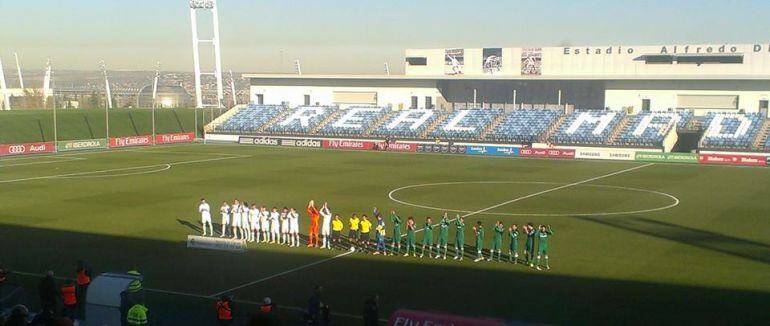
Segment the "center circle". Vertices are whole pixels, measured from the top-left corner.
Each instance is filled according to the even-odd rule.
[[[670,194],[653,190],[620,186],[593,184],[579,184],[573,186],[574,188],[605,189],[612,191],[622,191],[636,193],[641,193],[663,198],[668,202],[664,205],[634,210],[606,211],[589,212],[543,213],[509,213],[503,212],[485,211],[475,214],[505,216],[533,216],[537,217],[558,216],[601,216],[624,215],[654,212],[669,209],[677,206],[680,202],[678,198]],[[427,188],[443,186],[464,185],[490,185],[503,184],[526,185],[551,185],[555,187],[570,185],[568,183],[529,181],[459,181],[457,182],[443,182],[408,185],[391,190],[388,194],[389,199],[397,203],[409,206],[433,210],[460,213],[474,213],[474,211],[441,207],[434,205],[425,205],[397,198],[395,194],[411,189]],[[519,198],[523,200],[536,197],[539,193],[534,193],[519,197],[509,198],[509,201],[513,201]],[[555,192],[567,190],[567,187],[561,189],[555,190]],[[494,206],[501,203],[493,203],[487,205]]]

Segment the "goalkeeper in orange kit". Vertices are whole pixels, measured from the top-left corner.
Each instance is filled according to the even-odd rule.
[[[317,247],[319,242],[319,224],[320,214],[318,210],[314,204],[314,200],[310,200],[307,209],[309,215],[311,219],[311,223],[309,231],[309,240],[308,247]],[[315,240],[315,244],[314,242],[313,238]]]

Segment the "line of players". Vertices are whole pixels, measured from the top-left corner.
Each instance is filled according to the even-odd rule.
[[[404,256],[417,256],[416,232],[423,231],[423,238],[420,258],[424,257],[426,248],[428,249],[428,257],[438,259],[447,258],[449,231],[450,225],[455,227],[455,260],[463,260],[465,248],[465,218],[459,215],[450,221],[446,212],[439,223],[433,224],[431,217],[427,217],[424,225],[419,231],[415,219],[410,216],[405,220],[406,234],[401,234],[402,218],[392,211],[390,217],[393,229],[389,251],[386,245],[386,229],[384,220],[375,206],[373,215],[377,221],[373,224],[365,213],[360,218],[354,213],[348,220],[349,232],[347,241],[353,251],[369,252],[372,245],[374,245],[373,255],[401,255],[402,238],[406,238],[405,251]],[[259,207],[235,199],[231,205],[224,201],[219,209],[222,219],[222,229],[220,237],[228,237],[228,229],[232,229],[232,238],[247,241],[287,245],[293,247],[299,247],[299,215],[296,209],[284,207],[281,211],[276,206],[269,210],[264,206]],[[324,219],[320,224],[323,241],[320,248],[332,249],[334,244],[342,245],[341,234],[344,226],[339,214],[332,215],[327,203],[324,203],[320,210],[316,209],[313,200],[308,203],[308,213],[311,218],[308,247],[318,247],[319,216]],[[550,269],[548,254],[548,237],[554,234],[549,225],[540,225],[536,228],[531,222],[522,226],[522,231],[525,236],[525,264],[541,269],[540,262],[543,257],[546,269]],[[517,264],[519,255],[519,233],[518,224],[513,224],[507,228],[498,220],[492,228],[493,237],[487,261],[493,261],[496,253],[498,262],[502,261],[503,238],[507,232],[509,242],[508,261]],[[480,220],[473,227],[477,257],[474,262],[483,261],[485,230]],[[206,237],[206,224],[210,229],[210,235],[214,236],[209,204],[202,198],[198,209],[202,217],[203,233]],[[434,248],[433,228],[439,227],[439,235]],[[371,242],[372,229],[375,234],[375,242]]]

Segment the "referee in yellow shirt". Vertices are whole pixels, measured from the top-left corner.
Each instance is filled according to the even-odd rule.
[[[349,219],[349,231],[348,240],[350,243],[350,245],[354,247],[357,243],[359,241],[357,241],[360,236],[359,229],[360,220],[356,214],[353,214]]]
[[[339,245],[340,241],[341,232],[342,232],[344,226],[343,223],[340,218],[339,214],[335,214],[335,215],[332,221],[332,244],[336,244]]]
[[[359,246],[362,247],[362,252],[367,252],[370,244],[370,235],[372,224],[368,217],[364,214],[360,223],[360,239]]]

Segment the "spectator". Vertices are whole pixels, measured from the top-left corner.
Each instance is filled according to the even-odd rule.
[[[330,313],[329,308],[322,300],[322,296],[323,288],[319,285],[314,288],[313,293],[308,301],[308,313],[307,318],[309,325],[328,325]]]
[[[56,284],[53,271],[48,271],[45,277],[41,281],[39,285],[39,293],[41,305],[41,309],[44,311],[50,310],[56,313],[57,309],[57,304],[59,296],[59,290]]]
[[[364,326],[374,326],[378,325],[379,321],[379,307],[378,305],[379,299],[378,295],[374,295],[365,301],[364,306],[363,312]]]
[[[28,320],[29,315],[29,311],[27,307],[23,305],[17,305],[13,307],[13,308],[9,317],[5,322],[5,326],[25,326],[29,325]]]
[[[272,301],[270,297],[264,297],[263,302],[260,306],[260,312],[265,313],[271,313],[275,310],[275,305]]]
[[[75,318],[77,311],[77,306],[78,302],[76,294],[76,287],[74,281],[70,279],[61,287],[61,294],[63,302],[63,316],[70,318]]]
[[[88,263],[82,260],[78,260],[76,270],[77,280],[76,278],[77,284],[76,294],[77,298],[76,317],[81,319],[85,319],[85,308],[87,289],[91,282],[92,275],[92,271]]]
[[[217,318],[219,325],[223,326],[227,326],[233,324],[233,313],[232,296],[224,295],[216,302]]]

